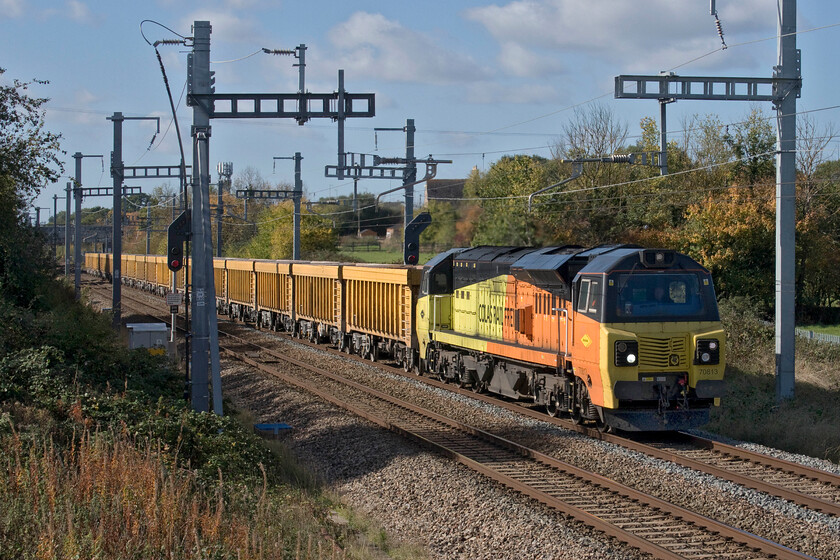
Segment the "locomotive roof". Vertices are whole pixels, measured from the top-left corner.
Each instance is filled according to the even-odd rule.
[[[452,257],[453,255],[455,256],[468,249],[462,248],[454,248],[437,255],[424,264],[424,268],[433,268],[448,258]]]
[[[513,263],[523,255],[534,251],[534,247],[495,246],[478,246],[465,250],[455,257],[457,261],[492,262],[496,264]]]
[[[433,268],[448,258],[452,258],[454,262],[454,281],[456,286],[467,285],[500,275],[507,274],[565,298],[570,297],[570,286],[579,273],[606,273],[621,267],[644,269],[682,268],[703,269],[700,265],[688,256],[667,249],[646,249],[638,245],[624,244],[614,244],[588,248],[572,245],[539,248],[503,246],[481,246],[463,249],[453,249],[439,255],[427,263],[426,267]]]
[[[638,272],[646,270],[678,269],[683,270],[701,270],[707,272],[705,268],[689,256],[669,249],[646,248],[625,245],[617,247],[610,251],[599,254],[593,258],[578,273],[601,273],[624,269]]]
[[[644,248],[634,245],[615,245],[606,247],[599,247],[586,252],[586,254],[580,256],[586,256],[588,260],[587,264],[580,270],[580,273],[591,273],[608,272],[614,268],[627,257],[633,255],[638,255]]]

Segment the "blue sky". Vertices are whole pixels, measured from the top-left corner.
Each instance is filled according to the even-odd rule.
[[[127,121],[124,130],[125,165],[175,165],[179,159],[165,91],[154,51],[140,35],[140,21],[150,18],[186,36],[195,20],[211,21],[211,58],[218,92],[296,92],[299,80],[294,58],[251,54],[263,47],[288,49],[306,43],[306,89],[316,93],[336,90],[338,68],[344,69],[347,91],[376,93],[376,118],[347,120],[346,150],[392,157],[404,156],[405,138],[401,132],[373,132],[376,127],[401,127],[409,117],[416,121],[416,155],[454,160],[438,169],[438,178],[465,177],[474,166],[485,170],[502,155],[520,153],[548,156],[574,111],[595,102],[610,107],[635,135],[642,116],[659,117],[657,102],[613,99],[613,78],[619,74],[654,74],[667,69],[688,76],[771,76],[776,59],[776,0],[717,0],[716,5],[729,49],[722,50],[707,0],[562,0],[360,1],[152,0],[145,2],[0,0],[0,66],[7,70],[2,80],[50,80],[50,85],[32,87],[32,94],[51,98],[45,115],[48,129],[62,134],[67,174],[73,173],[72,153],[104,154],[105,165],[93,158],[84,161],[82,182],[87,186],[111,185],[107,162],[112,146],[112,127],[105,117],[118,110],[128,116],[160,116],[162,132],[148,150],[154,131],[152,123]],[[275,172],[272,158],[302,152],[304,188],[310,197],[352,194],[352,182],[324,178],[324,166],[336,163],[337,133],[335,122],[320,118],[300,127],[292,121],[213,120],[210,153],[211,168],[219,161],[233,161],[235,176],[250,166],[272,183],[292,182],[292,162],[278,162]],[[810,110],[819,123],[840,123],[840,109],[819,110],[840,104],[836,54],[840,48],[840,2],[829,0],[799,1],[798,31],[798,46],[802,51],[803,88],[798,110]],[[684,115],[715,113],[725,122],[739,122],[751,109],[747,102],[679,102],[668,107],[668,131],[678,131]],[[186,80],[186,49],[163,45],[164,62],[176,100]],[[64,181],[45,188],[35,204],[52,209],[54,193],[63,194]],[[178,112],[189,155],[190,109],[181,102]],[[390,181],[360,181],[360,191],[378,192],[395,187]],[[142,29],[151,41],[174,37],[158,26],[147,24]],[[150,192],[157,181],[130,181]],[[110,203],[106,198],[90,198],[84,206]]]

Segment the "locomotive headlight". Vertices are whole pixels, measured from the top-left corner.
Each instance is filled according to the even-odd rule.
[[[635,366],[638,360],[638,341],[616,341],[614,347],[614,363],[616,366],[623,367]]]
[[[694,361],[695,365],[711,365],[718,364],[720,360],[720,342],[716,339],[698,339],[697,343]]]

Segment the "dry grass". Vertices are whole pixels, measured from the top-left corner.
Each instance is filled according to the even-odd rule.
[[[726,378],[728,393],[721,406],[714,410],[708,429],[733,438],[759,443],[789,451],[840,462],[840,347],[802,339],[797,340],[795,398],[780,402],[776,400],[775,356],[772,327],[768,327],[759,321],[744,306],[721,304],[721,312],[728,338]]]
[[[2,442],[5,452],[0,459],[3,483],[0,489],[0,558],[62,559],[67,558],[107,559],[152,558],[183,559],[233,558],[242,559],[282,558],[345,558],[344,552],[315,526],[313,512],[300,505],[301,501],[277,494],[265,487],[253,491],[239,485],[232,487],[220,479],[213,489],[203,486],[191,472],[173,468],[172,456],[150,447],[139,448],[125,437],[85,432],[70,449],[60,450],[50,442],[26,443],[14,432]]]

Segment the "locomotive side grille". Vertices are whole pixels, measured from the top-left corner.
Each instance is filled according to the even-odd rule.
[[[668,368],[685,367],[687,364],[687,358],[686,351],[687,343],[685,337],[662,338],[646,337],[639,337],[639,367],[644,368]]]

